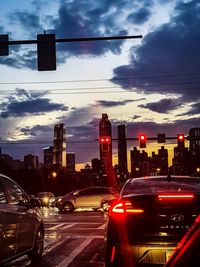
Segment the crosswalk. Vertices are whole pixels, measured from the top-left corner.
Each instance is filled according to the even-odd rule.
[[[58,215],[55,218],[54,216],[44,219],[45,229],[45,236],[44,251],[42,261],[35,266],[29,261],[27,257],[22,257],[7,265],[7,266],[12,267],[32,266],[37,267],[78,267],[82,266],[93,267],[104,267],[104,244],[105,220],[101,216],[97,215],[90,216],[84,215],[86,216],[72,215],[66,215],[62,216]]]

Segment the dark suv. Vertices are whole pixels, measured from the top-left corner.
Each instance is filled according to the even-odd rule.
[[[136,266],[140,264],[164,264],[171,254],[183,235],[189,228],[198,214],[200,209],[200,179],[192,177],[164,176],[150,177],[137,178],[128,180],[122,189],[119,199],[114,203],[109,212],[106,241],[106,267],[115,266],[122,266],[127,267],[132,266]]]
[[[8,177],[4,175],[0,174],[0,265],[16,258],[25,254],[27,254],[33,260],[38,260],[42,256],[44,243],[44,225],[42,219],[41,214],[37,206],[39,206],[39,201],[35,199],[31,199],[24,191],[21,187]]]

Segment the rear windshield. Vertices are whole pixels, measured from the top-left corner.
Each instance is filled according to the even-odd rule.
[[[133,180],[125,185],[121,192],[122,196],[127,195],[134,194],[138,195],[145,194],[154,194],[162,192],[195,192],[199,192],[200,194],[200,179],[190,178],[178,178],[168,181],[165,179],[152,179],[146,178],[146,181],[145,179],[137,180]]]

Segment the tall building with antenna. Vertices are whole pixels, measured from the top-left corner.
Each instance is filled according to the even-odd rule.
[[[105,177],[105,182],[107,186],[110,186],[115,187],[116,185],[116,177],[112,164],[112,134],[111,123],[108,118],[108,115],[106,114],[102,114],[102,118],[100,119],[99,126],[99,137],[100,145],[99,143],[100,155],[100,162],[102,163]]]
[[[99,130],[100,148],[100,159],[103,164],[105,168],[111,168],[112,166],[112,133],[111,124],[108,118],[108,115],[106,114],[102,114],[102,118],[100,119],[99,126]],[[101,142],[102,139],[103,141],[105,137],[105,141]]]

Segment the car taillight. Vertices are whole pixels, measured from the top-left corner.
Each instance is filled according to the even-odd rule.
[[[124,201],[123,200],[119,201],[112,206],[114,207],[111,207],[111,213],[116,214],[125,214],[129,213],[136,214],[140,214],[144,212],[144,210],[142,209],[133,207],[132,203],[128,201]]]
[[[158,199],[162,201],[163,200],[176,200],[174,201],[179,200],[192,200],[194,198],[194,194],[190,194],[178,193],[171,193],[167,194],[160,194],[158,195]]]

